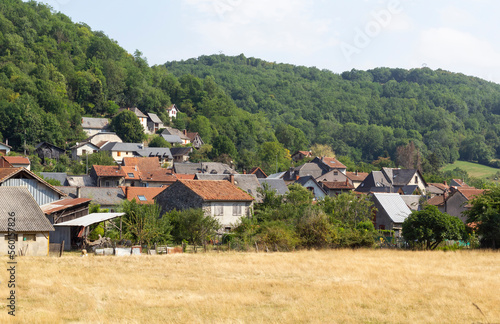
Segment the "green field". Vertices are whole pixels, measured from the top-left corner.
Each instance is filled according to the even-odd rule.
[[[452,164],[448,164],[441,168],[441,171],[449,171],[453,170],[458,167],[459,168],[466,171],[470,177],[492,180],[497,181],[495,174],[500,171],[500,169],[487,166],[476,163],[463,161],[456,161]]]

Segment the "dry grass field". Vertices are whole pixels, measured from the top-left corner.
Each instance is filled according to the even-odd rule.
[[[101,257],[93,256],[83,258],[73,255],[60,258],[18,257],[16,276],[17,309],[15,319],[8,315],[6,305],[8,272],[6,256],[1,258],[4,268],[0,272],[0,322],[39,323],[316,323],[500,323],[500,254],[496,252],[465,251],[453,252],[420,252],[381,250],[331,250],[327,251],[303,251],[291,253],[206,253],[160,256]]]

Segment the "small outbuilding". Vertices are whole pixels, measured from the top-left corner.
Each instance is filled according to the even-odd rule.
[[[49,251],[49,233],[54,231],[54,228],[31,194],[26,187],[0,187],[0,237],[0,255],[8,255],[12,244],[17,255],[47,256]]]

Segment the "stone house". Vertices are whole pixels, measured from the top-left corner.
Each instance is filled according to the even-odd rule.
[[[240,221],[241,217],[250,216],[254,201],[253,197],[228,181],[222,180],[179,180],[173,184],[156,196],[155,200],[161,208],[161,214],[175,209],[182,210],[192,208],[202,208],[206,215],[211,215],[219,221],[224,231],[229,231]]]

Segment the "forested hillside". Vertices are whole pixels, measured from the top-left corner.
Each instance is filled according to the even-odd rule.
[[[238,106],[252,113],[263,113],[277,129],[277,137],[288,148],[297,149],[289,143],[293,131],[302,131],[310,143],[330,144],[338,155],[347,155],[355,160],[372,161],[383,155],[395,158],[397,147],[413,141],[424,156],[440,164],[454,161],[458,158],[486,163],[500,154],[500,85],[460,74],[426,68],[408,70],[402,69],[378,68],[367,71],[352,70],[338,75],[326,70],[268,62],[254,58],[246,58],[243,54],[235,57],[220,55],[202,56],[198,58],[165,64],[168,70],[176,75],[192,74],[200,78],[211,77],[229,93]]]
[[[285,170],[290,164],[290,152],[301,149],[308,149],[314,144],[328,144],[352,169],[353,163],[379,161],[379,166],[397,158],[398,149],[412,141],[433,170],[458,158],[487,163],[500,154],[500,86],[475,78],[427,68],[409,70],[382,68],[366,71],[353,70],[339,75],[329,71],[286,64],[277,64],[241,55],[234,57],[215,55],[150,67],[141,52],[128,53],[102,32],[93,30],[83,23],[74,23],[66,16],[38,3],[18,0],[0,1],[0,141],[6,141],[18,151],[44,141],[66,148],[85,137],[80,126],[82,116],[113,117],[120,107],[137,107],[142,111],[156,113],[168,125],[166,108],[175,103],[181,112],[173,127],[199,132],[207,145],[191,157],[195,160],[214,159],[236,163],[239,168],[263,167],[266,171]]]
[[[249,113],[237,107],[231,98],[210,78],[201,79],[188,75],[177,78],[162,66],[150,67],[139,51],[131,55],[102,32],[92,30],[90,26],[74,23],[66,16],[60,13],[54,13],[46,6],[34,2],[24,3],[19,0],[0,1],[0,141],[8,139],[9,144],[16,150],[21,150],[25,140],[28,146],[46,141],[65,148],[84,137],[80,124],[82,116],[111,117],[117,112],[119,107],[139,107],[141,111],[157,113],[164,122],[168,122],[165,109],[173,103],[180,105],[182,113],[173,126],[199,131],[206,143],[213,144],[213,153],[208,147],[208,155],[214,158],[224,154],[229,154],[226,158],[238,158],[242,161],[246,159],[249,164],[255,164],[261,144],[269,142],[279,145],[270,124],[263,115]],[[244,149],[238,155],[236,147]]]

